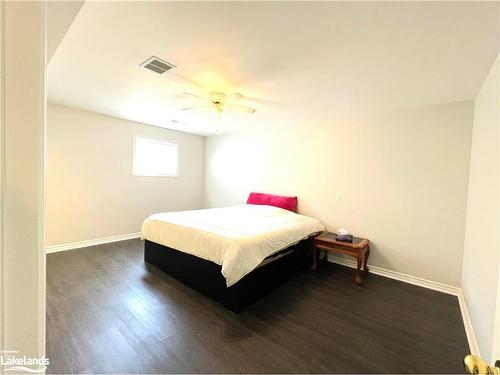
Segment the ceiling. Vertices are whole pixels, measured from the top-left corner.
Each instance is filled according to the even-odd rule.
[[[51,59],[58,47],[82,6],[85,1],[72,0],[74,1],[48,1],[47,4],[47,60],[49,63]]]
[[[389,3],[369,2],[85,2],[48,65],[48,96],[50,102],[150,124],[203,135],[214,134],[213,122],[205,111],[180,111],[181,107],[200,104],[199,100],[180,93],[187,92],[205,96],[214,89],[267,100],[240,100],[239,104],[257,107],[256,114],[223,114],[223,120],[215,122],[221,131],[233,131],[257,123],[270,125],[284,119],[308,118],[317,121],[331,121],[334,117],[474,99],[490,67],[500,50],[500,2],[409,2]],[[140,67],[141,62],[153,55],[174,64],[176,68],[159,75]]]

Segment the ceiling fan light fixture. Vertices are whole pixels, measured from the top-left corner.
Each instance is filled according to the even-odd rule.
[[[181,110],[192,110],[196,109],[207,108],[210,110],[209,115],[210,120],[221,120],[222,116],[222,113],[228,110],[233,111],[248,113],[252,114],[256,112],[256,109],[250,107],[232,104],[232,99],[240,99],[245,97],[241,94],[237,93],[227,96],[224,92],[217,91],[213,91],[209,93],[209,102],[207,105],[203,105],[188,107],[181,108]],[[188,93],[184,93],[186,94],[200,99],[202,98],[196,95]]]

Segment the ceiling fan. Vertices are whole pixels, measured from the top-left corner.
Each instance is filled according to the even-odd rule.
[[[181,108],[181,110],[187,111],[201,109],[211,109],[212,114],[214,118],[220,119],[223,111],[230,111],[243,112],[252,114],[256,112],[256,109],[250,107],[239,105],[235,105],[231,101],[245,98],[242,94],[238,93],[227,95],[225,93],[217,91],[211,91],[207,99],[191,93],[185,92],[183,94],[191,96],[204,101],[208,100],[208,104],[194,106]]]

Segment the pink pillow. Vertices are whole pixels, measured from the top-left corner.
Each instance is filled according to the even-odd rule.
[[[247,204],[262,205],[268,205],[277,207],[285,209],[294,212],[296,211],[297,205],[298,200],[296,196],[290,197],[292,196],[281,196],[261,193],[251,192],[248,198]]]

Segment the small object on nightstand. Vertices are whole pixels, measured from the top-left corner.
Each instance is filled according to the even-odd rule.
[[[353,243],[353,235],[348,232],[345,228],[340,228],[340,229],[336,231],[336,239],[337,241]]]
[[[355,275],[355,283],[360,286],[362,281],[361,274],[361,268],[363,268],[364,274],[368,272],[367,262],[370,254],[370,243],[368,239],[356,237],[353,237],[352,242],[348,242],[338,241],[336,233],[324,232],[315,237],[313,249],[313,266],[310,268],[314,271],[316,270],[317,262],[317,249],[324,250],[327,252],[331,251],[336,253],[348,255],[355,257],[357,261],[357,267]]]
[[[352,243],[353,241],[353,236],[351,235],[338,235],[337,233],[336,238],[337,241]]]

